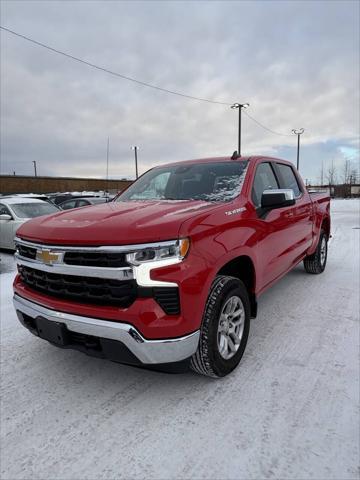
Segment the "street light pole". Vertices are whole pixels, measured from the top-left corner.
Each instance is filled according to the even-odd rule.
[[[292,129],[292,133],[296,135],[297,135],[297,169],[299,172],[299,161],[300,143],[300,135],[304,133],[304,128],[299,128],[301,129]]]
[[[235,103],[230,107],[233,109],[238,109],[239,113],[238,111],[238,156],[241,156],[241,115],[242,109],[247,109],[245,108],[249,107],[249,103],[239,104],[241,103]]]
[[[137,153],[138,147],[136,146],[132,146],[131,149],[134,150],[135,160],[136,180],[138,177],[138,160]]]
[[[108,190],[109,190],[108,188],[109,182],[108,184],[109,178],[109,138],[108,136],[107,143],[107,148],[106,165],[106,192],[109,193]]]
[[[36,178],[37,176],[37,166],[36,161],[32,161],[34,168],[34,172]]]

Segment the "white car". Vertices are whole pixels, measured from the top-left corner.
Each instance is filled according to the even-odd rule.
[[[15,250],[14,239],[17,230],[23,223],[32,218],[59,212],[59,208],[45,201],[36,199],[13,196],[14,197],[0,197],[0,248],[5,249]]]

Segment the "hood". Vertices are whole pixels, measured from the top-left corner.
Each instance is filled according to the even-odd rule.
[[[35,218],[25,223],[18,229],[17,234],[22,239],[46,244],[61,245],[121,245],[142,243],[174,239],[178,238],[180,226],[184,221],[204,211],[215,209],[217,205],[201,201],[132,201],[130,202],[113,202],[64,211],[50,215]]]

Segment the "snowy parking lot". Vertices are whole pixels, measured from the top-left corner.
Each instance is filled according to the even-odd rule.
[[[355,200],[334,200],[332,204],[332,234],[326,271],[321,275],[307,275],[301,264],[260,298],[258,317],[252,321],[248,346],[239,368],[225,379],[213,380],[193,374],[169,375],[129,367],[90,357],[72,350],[62,350],[34,337],[20,325],[13,310],[11,283],[15,274],[15,265],[11,254],[1,253],[1,479],[71,479],[154,478],[258,479],[265,478],[300,479],[359,479],[359,226],[359,202]]]

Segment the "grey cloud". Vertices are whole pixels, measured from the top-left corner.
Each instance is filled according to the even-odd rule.
[[[285,2],[34,2],[2,1],[1,6],[2,24],[45,43],[121,73],[188,94],[227,101],[250,101],[249,113],[274,130],[287,133],[294,127],[304,127],[302,159],[304,177],[315,178],[318,174],[320,158],[335,158],[339,165],[343,161],[342,146],[358,151],[356,140],[359,130],[358,104],[359,29],[356,21],[359,9],[358,2]],[[133,171],[131,144],[140,144],[139,158],[142,172],[155,164],[201,156],[230,154],[236,145],[236,114],[227,107],[189,101],[115,78],[51,53],[1,31],[1,67],[3,80],[1,87],[1,172],[32,173],[31,160],[37,160],[42,174],[105,176],[106,137],[111,139],[110,172],[112,176],[132,176]],[[295,138],[272,135],[244,117],[244,153],[254,154],[264,153],[295,159]]]

